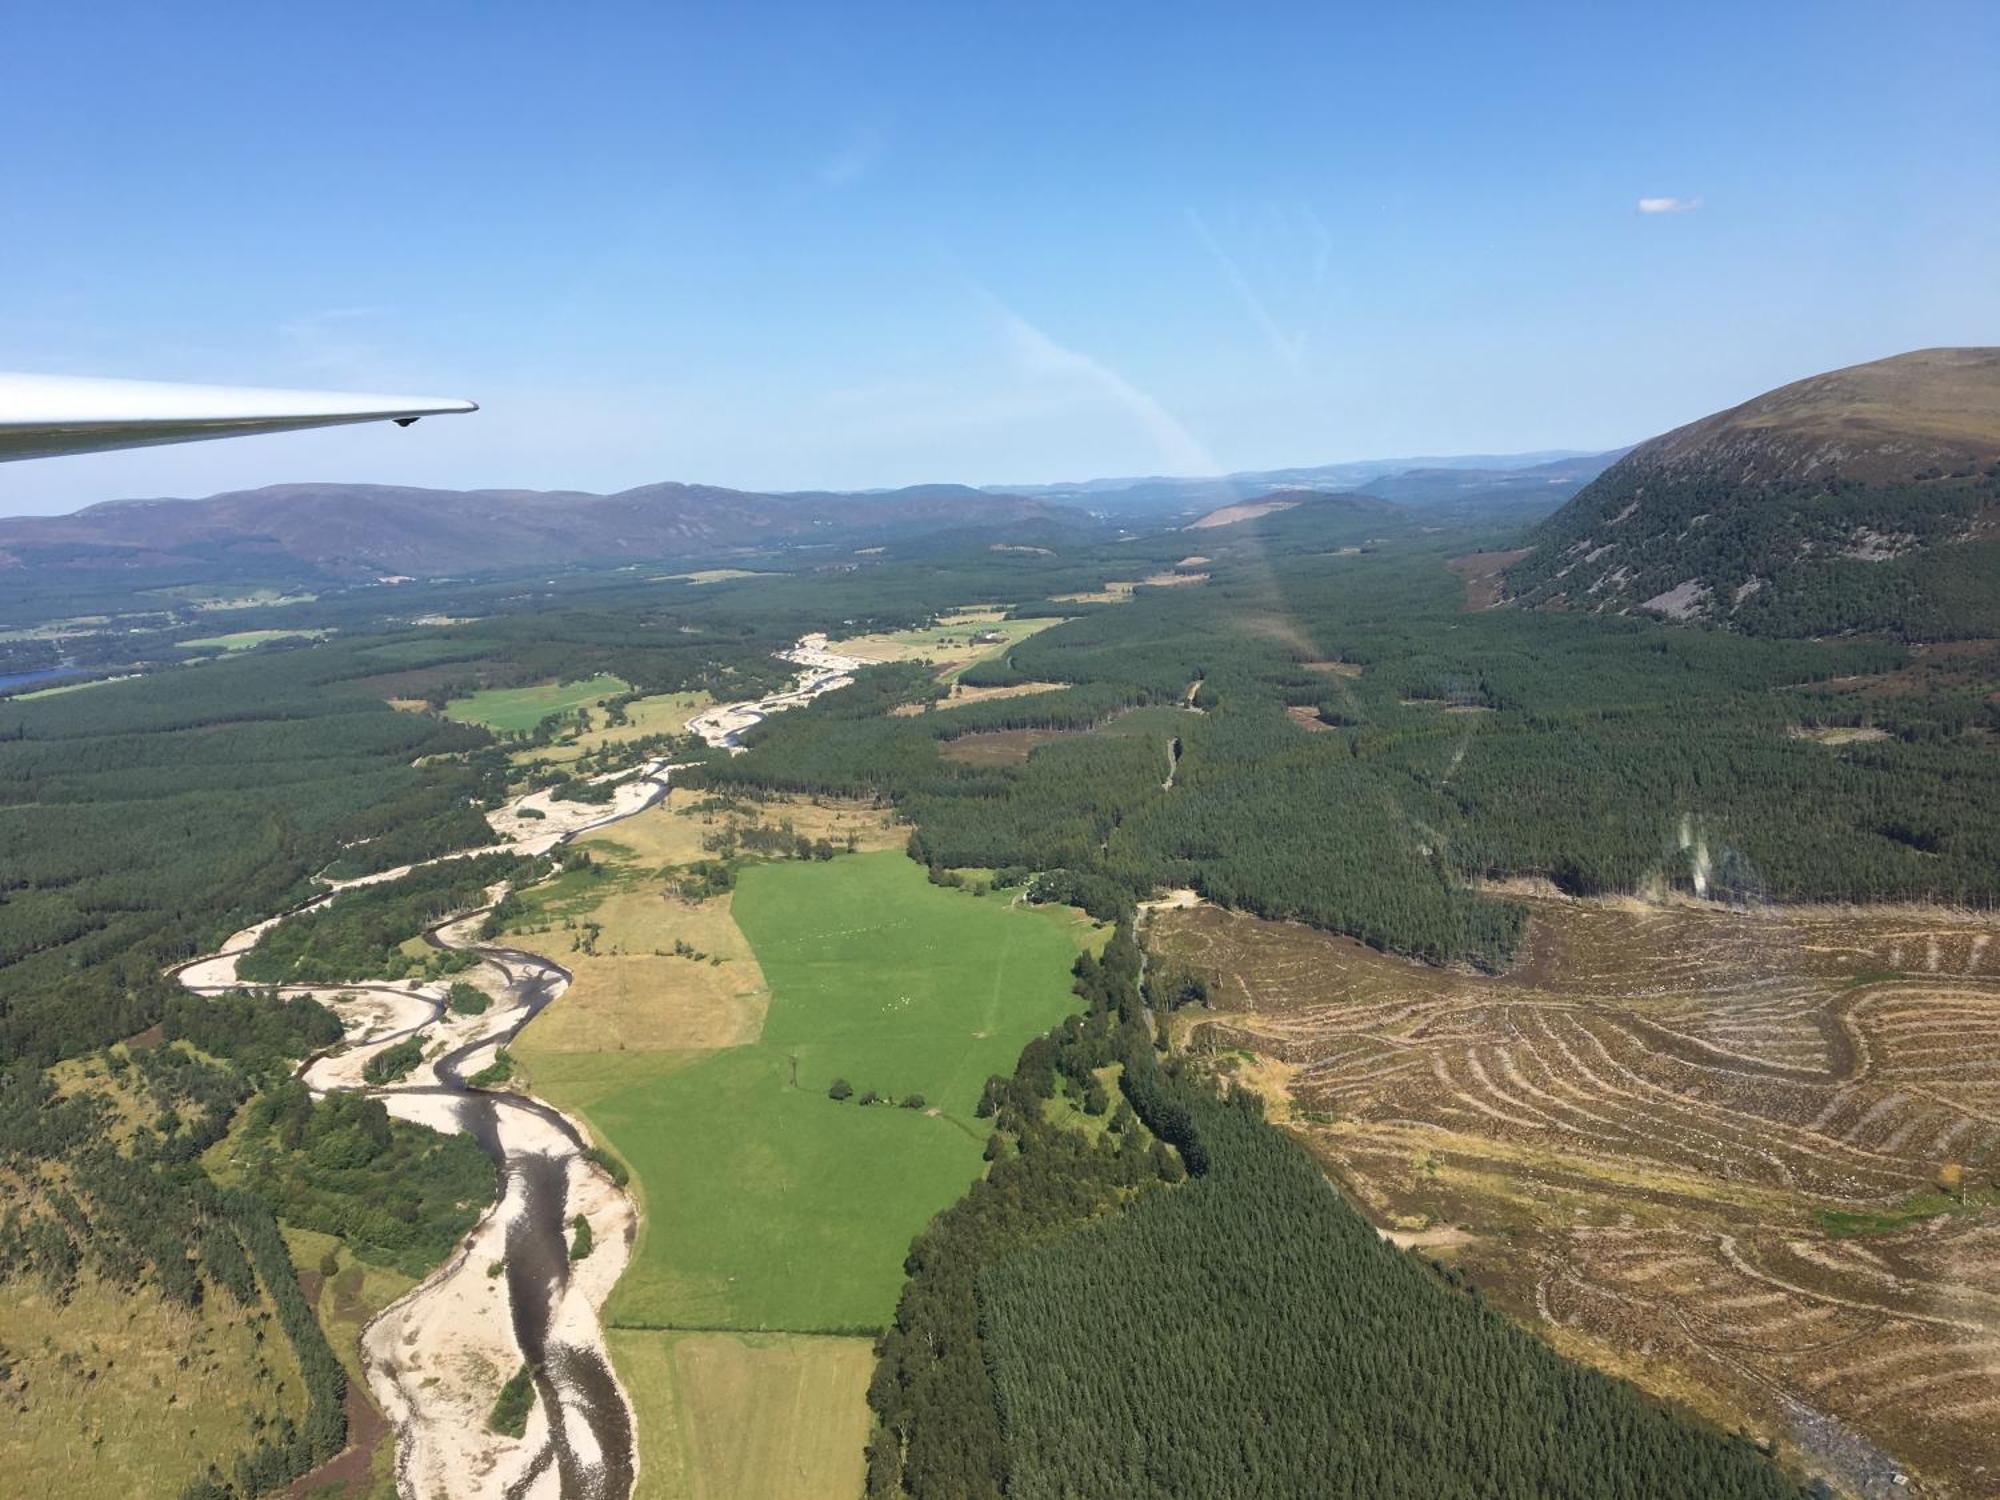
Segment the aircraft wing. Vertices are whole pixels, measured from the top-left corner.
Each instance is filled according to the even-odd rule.
[[[406,426],[422,416],[475,411],[474,402],[443,398],[223,387],[120,380],[0,373],[0,462],[383,420]]]

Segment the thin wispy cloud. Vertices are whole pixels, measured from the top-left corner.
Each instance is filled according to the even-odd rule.
[[[1157,399],[1096,358],[1058,343],[1048,334],[987,294],[999,317],[1003,339],[1018,372],[1032,380],[1077,387],[1119,408],[1146,432],[1158,452],[1164,472],[1183,475],[1220,476],[1224,471],[1204,446]]]
[[[1675,214],[1694,211],[1702,205],[1699,197],[1687,198],[1672,196],[1648,196],[1637,199],[1637,212],[1646,215]]]
[[[836,190],[853,185],[869,175],[881,160],[886,144],[881,131],[871,128],[865,128],[852,133],[843,145],[820,165],[817,174],[821,186],[830,190]]]
[[[1237,262],[1224,248],[1197,211],[1189,207],[1186,214],[1191,227],[1217,265],[1224,278],[1255,323],[1278,354],[1295,373],[1303,373],[1303,333],[1286,331],[1279,323]]]

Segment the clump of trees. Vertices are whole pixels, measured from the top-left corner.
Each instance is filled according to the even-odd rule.
[[[325,906],[290,917],[267,930],[250,952],[238,959],[238,973],[252,982],[267,984],[335,984],[370,979],[396,979],[458,972],[478,961],[475,954],[459,950],[432,950],[419,957],[404,952],[402,946],[455,914],[472,911],[485,903],[487,889],[497,882],[524,876],[532,862],[501,853],[440,862],[395,880],[345,891]]]
[[[424,1045],[420,1036],[413,1036],[373,1054],[363,1066],[363,1077],[370,1084],[381,1086],[399,1081],[408,1075],[423,1059]]]
[[[857,1103],[863,1107],[894,1103],[905,1109],[921,1110],[927,1107],[926,1097],[920,1092],[912,1092],[897,1100],[874,1089],[868,1089],[860,1093]],[[843,1077],[836,1077],[829,1085],[827,1092],[828,1098],[836,1102],[842,1102],[855,1097],[856,1092],[852,1084]]]
[[[357,1258],[422,1276],[444,1259],[471,1228],[498,1189],[494,1164],[468,1136],[441,1133],[392,1118],[379,1098],[338,1091],[315,1103],[303,1084],[290,1080],[261,1096],[252,1108],[234,1158],[248,1185],[292,1223],[342,1237]]]
[[[479,1015],[487,1011],[491,1004],[491,998],[485,991],[465,981],[452,981],[447,992],[447,1006],[456,1015]]]
[[[487,1426],[494,1432],[517,1439],[525,1433],[527,1420],[537,1398],[534,1373],[530,1366],[523,1364],[504,1384],[489,1415]]]

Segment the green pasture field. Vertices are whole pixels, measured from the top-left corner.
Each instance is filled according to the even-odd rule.
[[[863,1487],[864,1448],[870,1420],[864,1393],[875,1362],[868,1339],[780,1334],[684,1333],[613,1329],[607,1336],[608,1349],[635,1407],[643,1464],[632,1500],[728,1500],[749,1495],[764,1500],[822,1500],[828,1496],[859,1496]]]
[[[500,733],[530,730],[548,715],[594,704],[629,690],[627,684],[615,676],[600,674],[587,680],[509,689],[489,689],[448,703],[444,716],[461,722],[481,724]]]
[[[844,1332],[878,1329],[890,1317],[903,1280],[902,1263],[913,1235],[981,1172],[986,1127],[972,1115],[987,1076],[1010,1071],[1024,1041],[1075,1009],[1069,968],[1092,930],[1069,911],[1028,908],[930,885],[921,869],[896,851],[745,867],[733,900],[734,917],[755,949],[772,997],[760,1040],[678,1063],[664,1054],[660,1072],[595,1100],[588,1113],[640,1180],[648,1216],[631,1265],[613,1296],[607,1322],[626,1327]],[[856,1097],[836,1103],[826,1091],[835,1077],[849,1080]],[[871,1089],[895,1101],[862,1107],[857,1099]],[[924,1109],[899,1107],[911,1093],[925,1097]]]
[[[232,652],[248,650],[271,641],[290,638],[323,636],[327,632],[275,629],[263,629],[234,632],[186,640],[179,643],[183,648]]]

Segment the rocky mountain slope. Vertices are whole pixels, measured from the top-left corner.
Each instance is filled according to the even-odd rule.
[[[1646,611],[1679,619],[1716,621],[1767,634],[1821,634],[1864,629],[1932,639],[2000,631],[2000,348],[1925,349],[1804,379],[1639,445],[1528,535],[1528,554],[1507,572],[1507,595],[1525,604],[1602,611]]]

